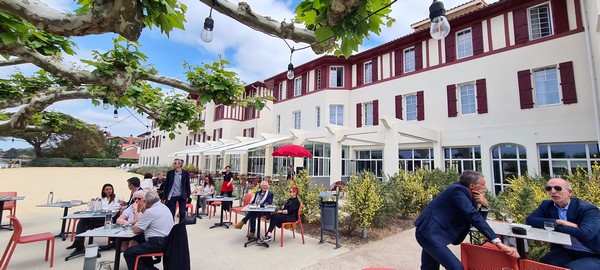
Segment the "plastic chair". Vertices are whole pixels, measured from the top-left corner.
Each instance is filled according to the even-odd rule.
[[[519,269],[517,259],[509,256],[505,252],[493,247],[481,246],[465,243],[461,243],[461,259],[464,269],[467,270],[500,269],[504,267],[509,267],[513,269]]]
[[[296,225],[299,225],[300,230],[302,238],[302,243],[305,244],[303,229],[301,220],[301,216],[302,204],[300,204],[300,206],[298,210],[298,218],[296,221],[292,222],[285,222],[281,224],[281,242],[280,246],[283,247],[284,237],[284,230],[285,226],[291,226],[291,229],[293,234],[293,238],[295,238],[295,229]],[[273,240],[275,241],[276,235],[274,232],[273,236]]]
[[[4,204],[1,215],[3,212],[3,211],[7,210],[11,213],[9,215],[17,216],[16,215],[16,201],[5,201]],[[0,192],[0,197],[15,197],[17,196],[17,192]],[[12,224],[12,219],[10,222],[11,226]]]
[[[231,208],[231,212],[235,212],[235,223],[239,222],[238,221],[238,213],[240,213],[243,208],[249,204],[252,199],[253,195],[254,194],[247,193],[249,194],[244,195],[243,201],[243,205],[238,207],[233,207]],[[229,216],[229,220],[231,223],[231,217],[232,215]]]
[[[70,241],[72,242],[74,241],[75,231],[76,233],[76,228],[77,222],[80,220],[77,218],[73,218],[75,219],[69,219],[67,227],[68,230],[69,226],[71,228],[68,234],[71,234]]]
[[[45,261],[48,261],[48,253],[50,250],[50,268],[53,268],[54,255],[55,237],[52,233],[48,232],[22,236],[22,226],[18,219],[13,215],[8,216],[13,224],[14,230],[12,236],[9,241],[4,253],[1,259],[0,258],[0,263],[4,263],[1,270],[6,270],[17,244],[23,244],[35,242],[46,241],[46,246]]]
[[[190,203],[186,203],[185,208],[186,206],[186,210],[190,212],[191,215],[194,215],[194,204]],[[179,205],[180,204],[177,204],[176,209],[177,217],[179,217],[179,211],[178,213]]]
[[[209,219],[211,219],[211,217],[216,215],[216,212],[217,206],[221,206],[223,204],[219,201],[214,201],[210,203],[209,202],[208,209],[209,207],[208,212]],[[224,211],[225,217],[226,219],[227,217],[227,211]],[[211,213],[211,206],[212,208],[212,216]]]
[[[136,256],[136,258],[134,266],[134,270],[137,270],[139,259],[143,257],[161,257],[165,255],[161,252],[160,253],[156,253],[142,254]]]
[[[568,270],[570,269],[566,268],[550,265],[535,261],[526,259],[523,259],[519,260],[519,269],[524,270]]]

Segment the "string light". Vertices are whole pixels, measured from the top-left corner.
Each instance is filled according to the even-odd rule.
[[[118,112],[118,111],[116,108],[113,113],[113,117],[116,119],[119,117]]]
[[[109,109],[108,99],[109,98],[105,97],[103,99],[103,109],[105,110]]]
[[[429,17],[431,21],[430,32],[431,37],[437,40],[440,40],[444,38],[449,34],[450,30],[450,25],[446,17],[446,10],[442,1],[440,0],[434,0],[429,9],[430,13]]]
[[[209,15],[205,20],[203,29],[201,33],[201,38],[204,42],[209,43],[212,41],[213,37],[214,21],[212,18],[212,12],[215,1],[213,0],[212,3],[209,13]]]
[[[290,48],[290,62],[288,66],[287,72],[287,76],[286,74],[288,80],[293,80],[295,76],[294,71],[294,67],[292,63],[292,55],[295,50],[292,46],[292,48]]]

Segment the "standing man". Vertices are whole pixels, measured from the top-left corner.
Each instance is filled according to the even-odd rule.
[[[179,214],[180,222],[185,222],[186,210],[187,210],[185,206],[189,197],[191,193],[190,188],[190,183],[189,172],[182,169],[182,160],[176,158],[173,162],[174,169],[167,172],[167,174],[163,196],[167,202],[167,205],[171,212],[173,217],[175,216],[175,212],[177,204],[179,204]]]
[[[486,181],[483,174],[470,170],[466,170],[461,175],[458,182],[452,184],[430,202],[415,221],[416,231],[415,235],[418,243],[423,248],[421,256],[421,270],[439,269],[440,264],[449,270],[464,269],[461,263],[446,246],[450,244],[457,245],[463,242],[472,225],[480,231],[485,237],[489,239],[501,250],[516,258],[520,257],[517,250],[502,243],[487,223],[485,219],[489,210],[489,204],[483,193],[486,188]],[[479,210],[476,208],[480,205]]]
[[[223,182],[221,188],[221,195],[227,197],[232,197],[233,192],[234,188],[232,180],[233,180],[233,174],[230,169],[229,165],[226,166],[220,171],[223,177]],[[223,211],[229,211],[231,207],[232,203],[233,202],[222,202]]]
[[[149,191],[144,195],[145,203],[145,208],[142,213],[134,212],[134,218],[139,219],[135,224],[132,229],[134,233],[138,234],[143,232],[144,237],[142,242],[135,246],[129,248],[124,252],[124,256],[129,270],[134,270],[136,255],[162,252],[165,240],[174,224],[172,219],[168,218],[169,209],[165,205],[161,203],[157,193],[154,191]],[[144,257],[139,260],[138,269],[158,269],[153,266],[151,257]]]
[[[287,180],[293,180],[294,175],[294,171],[292,165],[288,165],[287,172]]]
[[[257,191],[251,200],[249,204],[261,205],[259,206],[270,205],[273,203],[274,194],[268,190],[270,184],[266,181],[261,181],[261,190]],[[246,216],[234,226],[237,229],[241,229],[246,222],[250,219],[250,227],[249,232],[247,235],[248,238],[253,238],[255,234],[256,226],[257,219],[263,214],[259,212],[248,212]],[[270,217],[270,213],[266,213],[267,219],[271,218]]]
[[[595,206],[577,198],[571,198],[573,192],[570,185],[566,180],[559,178],[552,178],[547,183],[545,189],[550,196],[550,200],[544,200],[538,208],[526,218],[526,223],[537,228],[544,228],[544,222],[552,222],[556,225],[554,230],[571,235],[572,246],[567,246],[552,244],[551,249],[540,261],[552,265],[568,268],[575,270],[580,269],[600,269],[600,210]]]

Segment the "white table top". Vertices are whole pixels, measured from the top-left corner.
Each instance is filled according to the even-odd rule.
[[[262,208],[260,207],[255,207],[248,205],[247,205],[240,211],[249,212],[274,212],[276,211],[276,207],[274,206],[267,206]]]
[[[67,207],[70,208],[72,207],[84,205],[83,201],[77,200],[74,200],[70,201],[66,201],[56,202],[49,204],[37,205],[37,207],[58,207],[63,208]]]
[[[189,195],[194,196],[207,196],[208,194],[209,193],[204,193],[201,192],[197,193],[192,193]]]
[[[488,220],[487,222],[496,234],[501,235],[508,236],[525,239],[565,245],[571,245],[571,240],[570,235],[554,231],[549,232],[543,229],[536,228],[532,227],[527,230],[527,235],[521,235],[512,233],[512,231],[508,223],[497,221],[492,221]]]
[[[5,197],[0,197],[0,201],[11,201],[22,200],[26,197],[24,196],[11,197],[9,196],[3,196]]]
[[[238,199],[234,197],[225,197],[217,198],[219,197],[215,197],[211,198],[208,198],[207,201],[229,201],[233,202],[234,201]]]
[[[83,211],[79,211],[81,212],[77,212],[66,215],[68,216],[60,217],[63,219],[85,218],[104,218],[108,212],[97,212]]]
[[[76,235],[78,237],[110,237],[127,238],[134,237],[136,234],[130,229],[126,229],[122,226],[118,225],[114,225],[112,226],[114,227],[109,230],[105,230],[104,227],[99,227],[95,229],[84,232]]]

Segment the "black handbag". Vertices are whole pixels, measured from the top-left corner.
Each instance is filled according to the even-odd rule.
[[[188,215],[186,214],[185,220],[185,224],[196,224],[197,220],[196,222],[196,216],[194,215]]]

